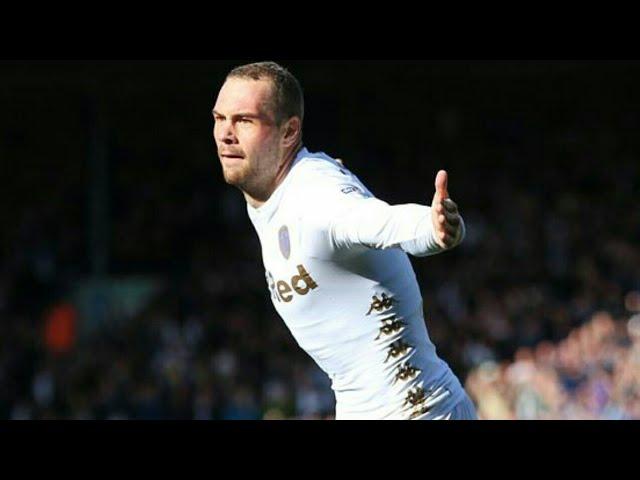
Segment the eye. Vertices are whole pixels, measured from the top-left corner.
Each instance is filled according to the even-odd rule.
[[[246,117],[242,117],[237,121],[240,123],[248,124],[252,123],[252,119]]]

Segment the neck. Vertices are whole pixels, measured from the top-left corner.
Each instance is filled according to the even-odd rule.
[[[303,147],[302,142],[299,142],[285,154],[282,160],[279,164],[272,186],[268,192],[260,198],[256,198],[244,192],[245,199],[250,206],[254,208],[259,208],[266,203],[273,193],[284,180],[288,174],[290,170],[294,160],[299,152]]]

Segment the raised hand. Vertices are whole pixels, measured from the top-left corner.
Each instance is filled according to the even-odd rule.
[[[449,198],[448,187],[448,175],[446,171],[442,170],[437,173],[435,184],[435,192],[431,206],[432,210],[432,219],[434,231],[437,243],[443,248],[451,248],[457,244],[462,233],[461,220],[456,203]]]

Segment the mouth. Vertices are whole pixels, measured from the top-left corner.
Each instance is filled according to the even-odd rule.
[[[229,153],[220,153],[219,155],[221,159],[243,159],[244,157],[244,155]]]
[[[244,161],[244,157],[240,155],[230,154],[220,154],[219,156],[221,164],[222,164],[223,168],[236,168],[240,166]]]

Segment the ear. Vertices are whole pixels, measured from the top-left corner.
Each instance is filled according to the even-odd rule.
[[[300,119],[296,115],[285,122],[283,128],[283,132],[282,143],[284,147],[289,147],[294,146],[298,142],[301,135],[301,123]]]

